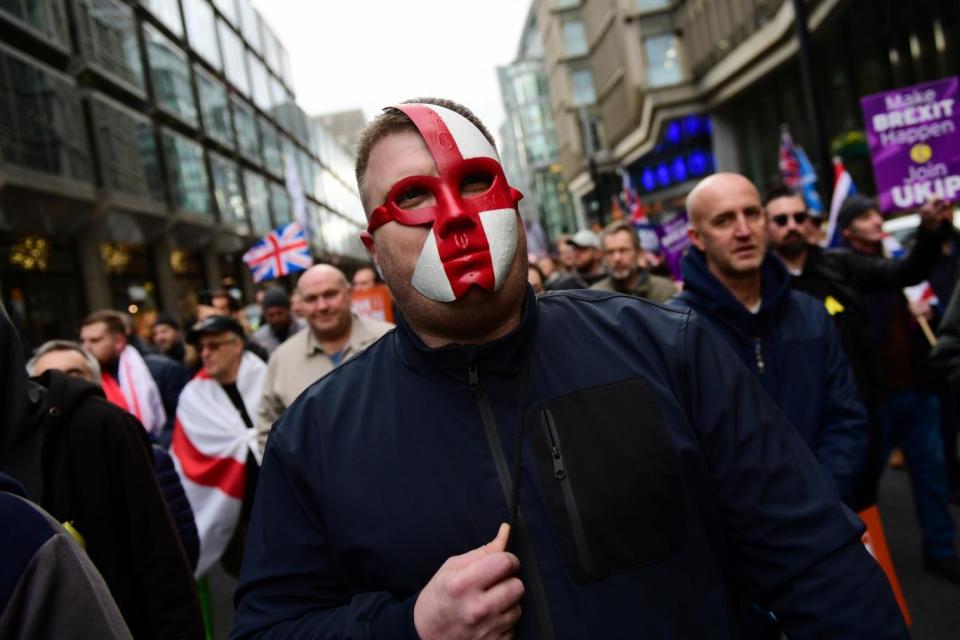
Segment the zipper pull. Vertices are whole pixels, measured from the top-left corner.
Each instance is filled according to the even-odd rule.
[[[559,437],[554,423],[552,414],[549,409],[545,409],[541,414],[541,420],[550,441],[551,447],[551,453],[555,477],[560,480],[565,479],[566,473],[561,450],[559,444]]]
[[[467,387],[469,391],[477,391],[479,388],[479,377],[477,365],[475,363],[468,365],[468,382]]]
[[[760,338],[754,338],[754,347],[757,367],[758,369],[758,373],[762,375],[765,371],[765,364],[763,359],[762,348],[762,343]]]

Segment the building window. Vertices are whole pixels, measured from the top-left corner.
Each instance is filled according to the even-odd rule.
[[[595,104],[596,100],[591,71],[587,68],[571,68],[570,72],[572,93],[571,104],[576,107]]]
[[[150,25],[144,25],[144,32],[155,101],[161,108],[179,117],[188,123],[197,126],[198,118],[190,80],[189,68],[186,53]]]
[[[94,96],[91,101],[94,130],[104,182],[111,190],[151,200],[162,206],[164,202],[164,192],[159,173],[154,131],[149,119],[112,103],[102,96]]]
[[[235,26],[238,26],[238,17],[236,9],[235,0],[212,0],[214,4],[224,18]]]
[[[563,22],[564,46],[566,55],[571,56],[576,56],[585,55],[588,51],[588,46],[585,31],[582,21],[578,19],[568,19]]]
[[[80,100],[72,83],[61,77],[0,50],[0,125],[0,160],[28,169],[79,181],[91,181],[90,159],[81,110]]]
[[[261,33],[263,40],[264,52],[264,58],[270,71],[278,75],[281,73],[281,66],[278,51],[280,45],[275,35],[270,29],[266,23],[262,21],[261,26]]]
[[[270,219],[267,184],[264,177],[246,169],[243,173],[251,224],[255,235],[265,235],[272,230]]]
[[[290,201],[284,185],[271,181],[270,184],[270,191],[273,215],[274,222],[277,227],[290,223],[292,220],[290,208]]]
[[[132,8],[118,0],[76,0],[77,17],[77,25],[81,51],[86,60],[100,69],[129,84],[142,92],[144,88],[144,78],[137,36],[137,28]]]
[[[233,99],[233,114],[239,150],[249,159],[257,164],[261,164],[260,147],[258,138],[256,121],[253,109],[239,100]]]
[[[210,215],[212,210],[202,145],[165,129],[162,136],[172,202],[175,209]]]
[[[223,57],[223,70],[229,81],[242,93],[248,95],[250,94],[250,88],[245,61],[245,50],[242,42],[238,35],[228,26],[222,22],[218,22],[218,30]]]
[[[278,132],[274,126],[261,118],[260,123],[260,130],[264,160],[266,169],[275,175],[279,176],[283,176],[283,164],[281,160]]]
[[[577,7],[579,4],[579,0],[554,0],[554,8],[559,9],[563,9]]]
[[[635,0],[635,6],[638,11],[645,12],[663,9],[669,7],[671,0]]]
[[[271,105],[271,99],[268,75],[266,69],[261,61],[252,52],[248,51],[248,66],[250,73],[253,101],[259,108],[265,111],[269,109]]]
[[[147,8],[157,19],[175,34],[182,37],[183,33],[183,29],[180,14],[180,9],[178,0],[140,0],[140,4]]]
[[[5,13],[24,25],[42,34],[50,40],[66,48],[70,47],[66,18],[61,0],[1,0],[0,5],[0,13]]]
[[[239,10],[240,24],[240,29],[247,43],[257,52],[262,52],[262,45],[259,26],[259,15],[253,7],[250,0],[237,0]]]
[[[679,40],[672,34],[663,34],[644,38],[644,47],[647,65],[647,84],[651,87],[660,87],[675,84],[683,80],[679,57]]]
[[[235,146],[230,119],[229,102],[226,86],[219,80],[215,78],[197,66],[195,66],[194,71],[197,82],[198,93],[204,130],[208,136],[226,146],[231,148]]]
[[[285,85],[289,88],[293,87],[292,77],[292,73],[288,53],[278,41],[278,54],[280,61],[280,75]]]
[[[245,205],[240,180],[240,172],[236,163],[215,153],[211,152],[209,156],[210,160],[211,175],[217,207],[220,213],[220,222],[234,227],[243,234],[249,231],[249,226],[246,218]]]
[[[221,68],[221,59],[216,30],[216,23],[213,10],[209,3],[205,0],[184,0],[184,12],[187,34],[191,48],[204,58],[212,65],[217,68]]]

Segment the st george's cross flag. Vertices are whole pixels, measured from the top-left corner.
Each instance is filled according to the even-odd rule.
[[[246,466],[248,454],[252,452],[259,465],[260,455],[255,429],[248,428],[224,389],[202,369],[185,387],[179,399],[171,448],[171,453],[186,495],[194,514],[200,541],[200,553],[195,574],[200,577],[222,556],[238,525],[246,486]],[[257,414],[267,367],[256,355],[246,351],[241,362],[236,385],[248,415],[253,419]]]
[[[251,269],[254,282],[260,282],[277,278],[288,274],[305,270],[313,265],[306,233],[296,221],[272,231],[244,254],[243,259]]]

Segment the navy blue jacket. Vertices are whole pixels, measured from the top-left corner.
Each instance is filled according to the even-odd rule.
[[[711,322],[760,381],[785,416],[797,429],[831,477],[841,498],[850,501],[867,456],[870,433],[866,415],[834,325],[821,302],[806,294],[791,289],[789,275],[780,260],[769,254],[762,267],[763,294],[759,312],[752,315],[709,270],[703,253],[692,248],[682,259],[684,290],[672,303],[677,306],[692,308]]]
[[[790,638],[906,638],[906,631],[884,575],[860,542],[862,524],[839,502],[819,465],[734,353],[691,312],[669,309],[632,297],[597,291],[553,292],[536,299],[528,289],[520,326],[502,339],[483,345],[428,349],[403,321],[367,350],[315,383],[281,417],[268,440],[238,590],[234,638],[416,638],[412,612],[417,595],[445,560],[489,541],[509,515],[515,433],[523,427],[518,491],[519,511],[510,548],[519,556],[525,591],[517,638],[740,638],[739,602],[746,596],[775,612]]]

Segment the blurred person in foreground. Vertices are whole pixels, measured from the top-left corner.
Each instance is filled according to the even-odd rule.
[[[104,579],[131,633],[137,638],[200,638],[203,632],[202,614],[185,553],[155,477],[151,447],[144,429],[134,416],[108,402],[99,387],[84,380],[95,377],[83,358],[51,352],[47,362],[66,366],[74,375],[51,368],[41,371],[37,366],[44,354],[30,365],[39,376],[28,379],[19,344],[4,314],[0,314],[0,362],[4,371],[0,392],[4,409],[0,425],[0,469],[20,482],[33,499],[77,536]]]
[[[21,485],[11,477],[0,472],[0,523],[0,549],[5,550],[0,559],[0,638],[55,638],[67,640],[93,638],[124,640],[132,637],[103,579],[78,541],[49,514],[29,500]]]
[[[610,224],[601,235],[601,243],[608,276],[592,285],[592,289],[621,293],[650,300],[659,303],[664,303],[676,295],[677,289],[672,281],[661,276],[651,274],[647,269],[641,266],[641,259],[644,253],[637,230],[628,222],[621,221]]]
[[[906,631],[885,576],[859,541],[863,526],[835,497],[828,478],[755,380],[726,345],[693,314],[595,290],[536,295],[528,287],[525,236],[516,206],[521,194],[508,186],[489,133],[468,109],[446,100],[422,99],[388,108],[361,134],[356,173],[369,224],[363,240],[402,311],[397,328],[306,390],[279,420],[267,445],[240,582],[233,638],[367,635],[398,638],[575,637],[738,638],[742,627],[733,603],[745,592],[775,612],[789,637],[906,638]]]
[[[320,263],[302,273],[297,286],[308,327],[280,346],[270,358],[258,414],[258,429],[261,448],[265,443],[272,425],[280,415],[306,388],[344,362],[357,355],[392,328],[392,324],[374,319],[359,317],[351,312],[351,290],[344,274],[338,268]]]
[[[264,321],[261,327],[251,335],[251,340],[261,346],[269,356],[285,341],[305,327],[305,323],[292,314],[290,297],[281,289],[274,286],[265,290],[261,300],[262,316]]]

